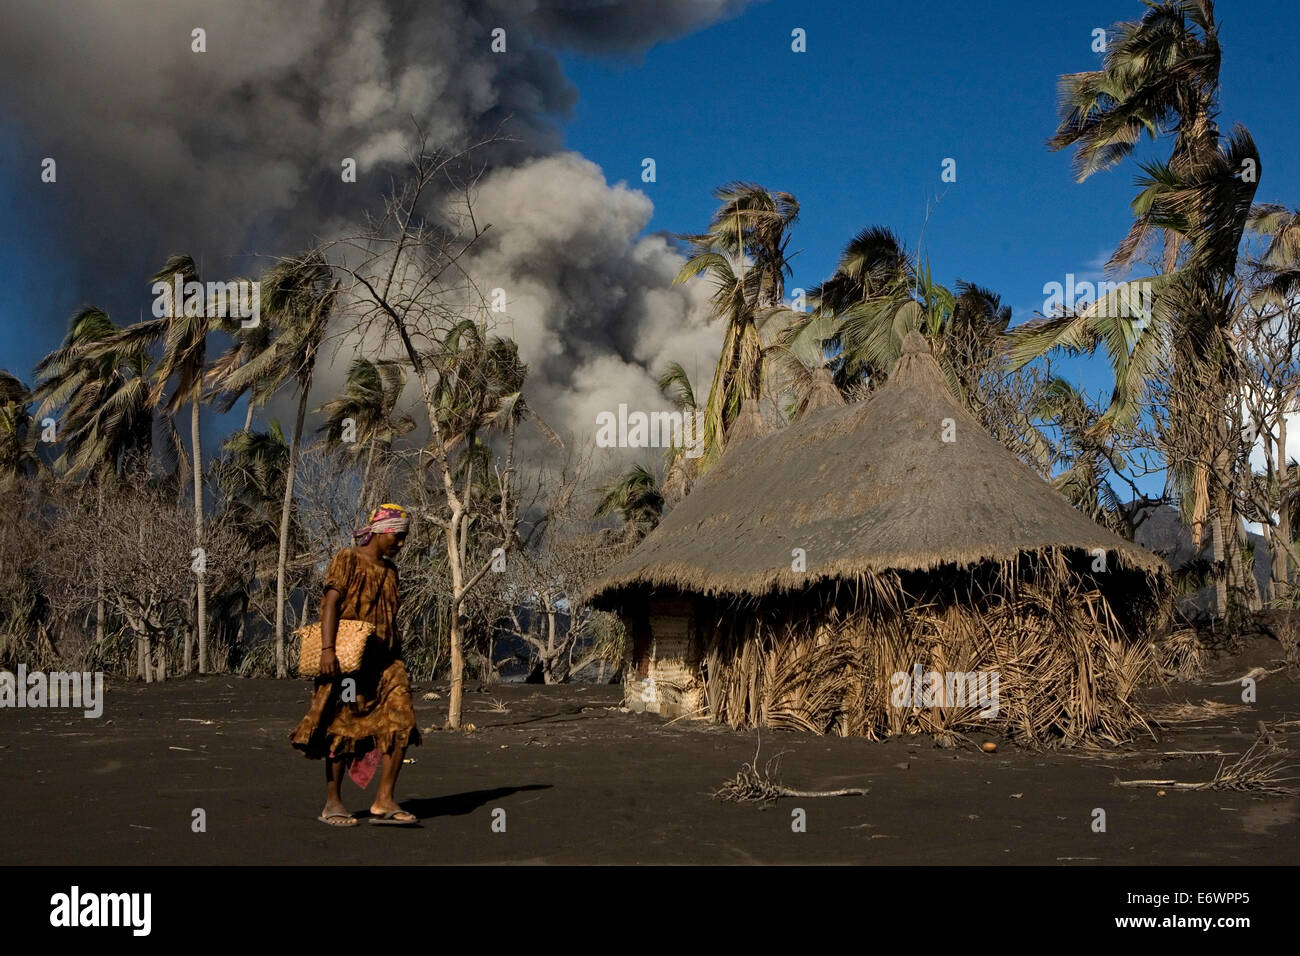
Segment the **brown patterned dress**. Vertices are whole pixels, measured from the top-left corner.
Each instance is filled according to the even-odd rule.
[[[377,565],[358,555],[354,547],[341,550],[332,560],[326,572],[322,591],[333,588],[340,592],[339,620],[362,620],[374,625],[377,632],[367,645],[360,670],[356,675],[355,701],[341,701],[341,681],[317,678],[309,711],[290,736],[291,743],[311,758],[334,757],[358,757],[377,747],[386,754],[397,748],[421,743],[413,709],[407,672],[401,658],[401,644],[395,623],[400,602],[396,568],[390,564]]]

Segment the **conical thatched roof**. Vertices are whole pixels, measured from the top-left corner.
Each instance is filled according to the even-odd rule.
[[[1164,576],[1168,568],[1154,555],[1089,520],[997,441],[953,398],[922,334],[907,335],[901,359],[886,384],[865,402],[823,410],[777,432],[730,446],[719,463],[635,550],[590,587],[585,597],[598,605],[613,605],[624,587],[650,585],[706,594],[748,596],[805,588],[819,580],[855,578],[865,572],[924,570],[951,563],[962,567],[1048,548],[1104,549],[1113,565]],[[806,551],[806,572],[792,570],[794,548]],[[943,441],[946,418],[953,441]]]

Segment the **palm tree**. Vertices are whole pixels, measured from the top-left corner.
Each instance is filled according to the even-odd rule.
[[[733,182],[716,189],[713,196],[722,202],[705,234],[683,236],[692,244],[692,256],[673,280],[677,284],[710,271],[715,289],[712,299],[714,317],[726,323],[721,352],[705,406],[704,449],[698,464],[701,473],[707,471],[719,458],[729,431],[747,400],[757,401],[762,393],[763,349],[758,324],[768,311],[777,309],[784,295],[784,281],[790,270],[787,259],[788,231],[798,217],[799,205],[791,194],[780,192],[772,193],[757,184]]]
[[[342,284],[334,278],[332,268],[318,251],[276,265],[261,281],[262,317],[273,325],[275,335],[270,345],[230,372],[220,385],[223,391],[234,392],[256,387],[268,394],[291,382],[298,395],[298,403],[281,506],[277,565],[275,651],[277,678],[287,676],[284,642],[287,558],[293,490],[309,395],[317,355]]]
[[[874,370],[873,383],[880,384],[883,370],[892,369],[901,356],[904,337],[913,329],[925,335],[953,394],[974,412],[978,406],[981,379],[1003,352],[1003,336],[1010,321],[1010,308],[1001,304],[999,295],[974,284],[958,279],[955,292],[934,281],[928,264],[917,267],[911,277],[888,283],[881,292],[841,312],[836,334],[842,348],[841,362],[848,369]]]
[[[1115,25],[1101,70],[1061,76],[1059,85],[1060,123],[1047,145],[1054,150],[1075,147],[1074,168],[1078,182],[1129,157],[1144,133],[1153,139],[1169,131],[1175,135],[1168,166],[1174,175],[1187,181],[1201,178],[1218,151],[1219,135],[1216,123],[1221,55],[1212,0],[1168,0],[1150,3],[1142,19]],[[1178,256],[1179,239],[1187,233],[1168,223],[1162,224],[1139,212],[1132,228],[1108,264],[1116,266],[1131,264],[1153,228],[1165,231],[1165,272],[1172,271]]]
[[[689,415],[691,421],[690,438],[692,443],[699,443],[703,439],[697,430],[697,419],[699,408],[690,378],[680,363],[672,361],[659,377],[657,384],[661,393],[670,400],[683,417],[683,428]],[[676,502],[688,493],[696,477],[699,457],[689,455],[684,441],[682,445],[671,445],[665,451],[663,491],[666,501]]]
[[[1257,270],[1259,291],[1257,298],[1260,303],[1282,308],[1292,307],[1300,290],[1300,210],[1290,210],[1278,204],[1259,204],[1251,209],[1247,227],[1257,234],[1268,239],[1268,243],[1259,261],[1253,264]]]
[[[756,183],[730,182],[714,190],[714,197],[722,203],[715,212],[706,233],[683,236],[696,250],[721,252],[744,270],[744,258],[751,260],[749,271],[758,275],[756,304],[759,309],[775,306],[783,300],[785,279],[790,273],[786,252],[790,237],[789,230],[798,219],[799,204],[793,195],[783,192],[770,192]]]
[[[325,421],[318,431],[323,432],[328,446],[335,449],[346,448],[353,459],[358,458],[365,448],[365,463],[358,496],[357,513],[364,513],[370,505],[370,479],[377,452],[381,449],[390,449],[395,439],[412,431],[416,425],[409,415],[396,413],[396,406],[405,387],[407,376],[405,366],[400,362],[389,360],[374,361],[357,357],[350,367],[341,394],[314,410],[325,417]],[[355,441],[344,443],[345,421],[352,420],[355,433]]]
[[[96,487],[97,515],[102,516],[104,484],[116,478],[130,459],[147,455],[151,449],[153,418],[149,397],[149,362],[146,350],[138,344],[124,345],[118,340],[121,330],[102,310],[87,305],[73,314],[61,345],[36,364],[37,385],[31,396],[39,404],[34,417],[40,419],[56,409],[61,423],[59,442],[61,452],[54,462],[55,471],[67,478],[86,476]],[[97,555],[96,643],[102,647],[105,635],[105,612],[102,571]],[[167,433],[174,445],[180,441],[173,428],[167,427]]]
[[[223,456],[213,469],[213,476],[222,495],[223,520],[240,529],[254,554],[264,555],[273,547],[278,547],[278,527],[290,451],[290,447],[278,422],[271,421],[266,431],[241,430],[228,437],[222,445]]]
[[[430,455],[442,474],[447,513],[436,516],[445,536],[451,584],[451,603],[449,608],[451,684],[449,696],[448,725],[459,727],[463,697],[464,637],[468,621],[464,612],[466,598],[491,567],[483,564],[476,573],[469,569],[471,530],[481,515],[494,514],[501,528],[503,550],[517,543],[510,491],[517,426],[527,418],[550,440],[560,443],[555,433],[530,410],[521,392],[528,370],[512,340],[488,335],[485,329],[469,318],[450,326],[430,351],[418,352],[407,341],[403,343],[420,379],[435,443]],[[475,479],[485,477],[484,447],[479,435],[490,428],[506,434],[505,462],[494,485],[495,501],[486,500],[484,483]]]
[[[0,489],[11,489],[30,466],[38,462],[33,449],[32,418],[29,407],[32,396],[23,382],[6,370],[0,370]]]
[[[227,381],[235,370],[245,365],[268,348],[271,342],[272,333],[271,324],[259,321],[256,325],[245,327],[242,322],[234,322],[227,330],[235,339],[234,344],[211,364],[206,377],[207,384],[214,389],[219,411],[223,413],[229,412],[241,397],[247,395],[248,401],[243,431],[250,431],[255,408],[269,397],[268,383],[258,381],[250,382],[241,388],[229,391],[222,388],[222,383]]]
[[[1011,312],[994,292],[959,279],[955,292],[934,281],[929,264],[918,263],[894,233],[886,227],[872,227],[857,234],[843,250],[834,275],[811,290],[809,313],[781,310],[786,323],[773,348],[780,366],[786,371],[794,397],[789,410],[792,419],[835,402],[830,389],[835,386],[847,401],[881,385],[901,355],[904,336],[913,329],[925,335],[954,395],[974,411],[980,406],[981,378],[999,364]]]
[[[655,528],[662,516],[664,505],[664,496],[654,475],[642,465],[637,465],[601,488],[603,495],[593,514],[597,518],[616,513],[622,519],[624,540],[633,543],[641,540]]]
[[[851,309],[873,300],[895,295],[897,290],[916,289],[916,269],[911,256],[898,236],[887,227],[873,226],[859,232],[845,246],[832,276],[809,290],[810,310],[805,314],[792,313],[783,341],[791,345],[797,339],[817,338],[830,358],[829,368],[837,386],[846,397],[854,396],[864,382],[871,389],[882,384],[890,369],[890,363],[874,368],[860,350],[845,350],[840,327]]]
[[[235,645],[242,644],[249,622],[249,605],[258,582],[270,579],[274,571],[278,546],[279,517],[289,456],[289,445],[278,422],[272,419],[264,430],[238,430],[222,442],[222,455],[209,470],[216,491],[214,524],[236,529],[245,546],[248,559],[237,584],[216,596],[212,626]]]
[[[200,427],[200,409],[203,398],[202,387],[206,365],[206,339],[215,324],[206,300],[175,301],[176,297],[171,291],[178,278],[182,286],[198,280],[197,266],[189,255],[173,254],[149,281],[166,286],[167,314],[126,327],[116,338],[126,348],[147,347],[161,342],[162,352],[154,372],[150,403],[172,418],[186,403],[190,403],[191,471],[194,508],[195,547],[203,548],[203,472]],[[200,673],[207,673],[207,592],[205,575],[198,572],[196,619]],[[164,399],[169,385],[173,385],[170,398]]]
[[[102,310],[86,306],[72,315],[63,343],[36,365],[38,384],[32,396],[39,404],[34,417],[40,419],[57,409],[61,420],[59,444],[62,450],[54,464],[57,472],[69,477],[119,473],[130,455],[146,455],[151,447],[153,417],[149,404],[148,353],[137,343],[123,343],[119,338],[122,331]]]
[[[1223,540],[1225,529],[1239,524],[1230,489],[1230,433],[1240,429],[1240,416],[1233,413],[1229,331],[1239,294],[1235,277],[1239,248],[1258,180],[1259,156],[1249,132],[1240,127],[1222,142],[1215,119],[1218,104],[1220,51],[1212,3],[1207,0],[1171,0],[1150,4],[1141,21],[1118,24],[1101,70],[1062,76],[1060,125],[1048,145],[1055,150],[1075,146],[1075,170],[1079,181],[1128,157],[1144,133],[1154,139],[1172,132],[1173,144],[1168,161],[1143,164],[1133,226],[1108,263],[1113,269],[1130,265],[1156,233],[1164,236],[1163,272],[1148,279],[1156,298],[1149,308],[1138,306],[1134,280],[1082,310],[1016,329],[1011,356],[1016,367],[1054,348],[1088,352],[1103,344],[1115,373],[1115,391],[1101,425],[1123,424],[1135,419],[1147,386],[1165,375],[1180,393],[1199,392],[1199,400],[1169,408],[1169,436],[1182,450],[1169,461],[1173,483],[1198,547],[1211,514],[1216,562],[1240,551]],[[1219,609],[1226,610],[1227,596],[1220,573]]]

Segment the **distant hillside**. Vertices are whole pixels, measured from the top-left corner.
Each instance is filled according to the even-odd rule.
[[[1161,505],[1144,509],[1142,521],[1135,534],[1135,542],[1165,559],[1176,572],[1197,557],[1212,561],[1212,548],[1209,540],[1199,552],[1194,548],[1190,528],[1185,525],[1178,510],[1172,506]],[[1254,546],[1256,559],[1252,570],[1261,594],[1267,600],[1269,593],[1269,566],[1265,541],[1261,535],[1248,533],[1248,538]],[[1209,613],[1215,607],[1215,588],[1211,585],[1178,599],[1180,610],[1193,617]]]

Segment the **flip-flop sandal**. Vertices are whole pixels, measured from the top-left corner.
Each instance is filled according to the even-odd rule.
[[[399,810],[389,812],[378,816],[372,815],[370,819],[371,825],[412,826],[418,825],[418,818],[406,811]],[[409,819],[398,819],[399,816],[409,817]]]
[[[318,820],[334,828],[347,828],[357,826],[359,822],[351,814],[339,813],[330,813],[332,814],[318,816]],[[351,822],[334,823],[333,820],[350,820]]]

